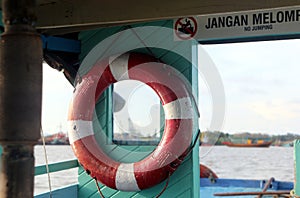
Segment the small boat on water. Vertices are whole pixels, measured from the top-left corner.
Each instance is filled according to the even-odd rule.
[[[262,141],[260,141],[260,140],[256,142],[252,142],[251,140],[246,143],[239,143],[227,142],[223,142],[224,145],[231,147],[269,147],[272,143],[272,141],[266,141],[268,142]]]
[[[268,180],[257,180],[235,179],[215,179],[213,180],[209,178],[200,178],[200,184],[201,188],[200,189],[201,198],[203,197],[207,198],[216,197],[232,197],[236,198],[259,197],[290,197],[291,190],[293,189],[293,182],[288,182],[276,181],[273,177]]]

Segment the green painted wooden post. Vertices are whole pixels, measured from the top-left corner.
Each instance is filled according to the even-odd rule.
[[[173,40],[173,34],[164,35],[162,32],[167,28],[172,31],[173,24],[173,20],[167,20],[133,25],[130,27],[159,27],[151,29],[145,33],[141,34],[139,30],[126,36],[123,40],[116,39],[111,45],[107,45],[106,50],[111,50],[116,54],[124,49],[127,49],[129,45],[141,44],[140,38],[147,45],[159,45],[168,46],[168,49],[163,49],[155,47],[151,48],[151,53],[157,58],[180,71],[193,86],[193,91],[197,102],[198,86],[198,73],[196,68],[197,64],[197,42],[189,41],[179,42]],[[199,177],[199,145],[197,144],[192,152],[171,177],[168,187],[161,197],[199,197],[200,178]],[[155,148],[154,146],[118,146],[111,144],[103,139],[103,134],[98,133],[96,138],[103,148],[113,159],[124,162],[131,162],[141,160]],[[82,51],[79,59],[83,60],[87,54],[91,51],[94,46],[108,37],[129,27],[127,26],[121,26],[119,27],[103,28],[90,31],[84,31],[79,34],[79,39],[82,45]],[[96,107],[97,117],[101,127],[95,123],[94,127],[95,132],[101,129],[107,134],[109,139],[112,128],[111,90],[109,89],[104,94],[98,102]],[[165,187],[165,181],[153,187],[139,192],[123,192],[111,189],[101,185],[101,190],[105,197],[137,197],[155,197]],[[78,197],[82,198],[89,197],[99,197],[94,181],[86,173],[80,166],[79,171],[79,184]],[[135,52],[150,53],[147,49],[141,47],[134,50]],[[175,53],[167,50],[177,51]],[[133,155],[131,151],[136,151]],[[182,58],[184,55],[186,59]]]
[[[295,195],[300,196],[300,140],[295,140],[294,143],[294,156],[295,168],[294,185]]]

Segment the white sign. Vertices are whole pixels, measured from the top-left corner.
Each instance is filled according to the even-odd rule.
[[[233,13],[229,13],[210,15],[203,15],[195,17],[198,30],[196,30],[193,38],[199,41],[204,41],[224,39],[234,39],[254,37],[261,36],[270,36],[291,35],[300,33],[300,7],[299,6],[295,7],[288,7],[272,9],[252,11]],[[178,36],[179,33],[175,34],[175,40],[185,40]],[[179,20],[174,20],[174,29],[176,22]],[[174,32],[179,31],[178,27],[178,29]]]

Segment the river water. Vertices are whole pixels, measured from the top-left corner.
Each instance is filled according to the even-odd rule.
[[[72,160],[70,159],[75,159],[75,157],[71,148],[69,145],[54,145],[48,146],[47,144],[46,149],[46,151],[49,164],[56,162],[65,161]],[[72,184],[77,183],[77,167],[66,171],[62,171],[54,173],[50,173],[50,178],[51,188],[53,189],[57,189],[57,188]],[[34,194],[38,194],[49,191],[49,184],[48,175],[41,175],[35,177],[35,185]],[[35,154],[36,166],[46,164],[45,157],[45,153],[43,147],[43,146],[38,145],[36,146],[35,147]]]
[[[221,178],[261,179],[268,179],[273,176],[276,180],[285,181],[293,181],[294,175],[293,148],[289,147],[252,148],[232,148],[224,146],[216,146],[212,147],[206,146],[200,148],[200,162],[208,166]],[[51,163],[73,159],[75,159],[75,157],[70,146],[46,146],[46,150],[49,163]],[[77,168],[57,173],[51,173],[50,178],[52,189],[54,189],[71,184],[77,183]],[[35,176],[35,194],[39,194],[43,192],[49,191],[49,184],[47,175]],[[35,149],[36,161],[36,165],[45,164],[45,158],[43,148],[42,146],[36,146]]]
[[[268,179],[273,177],[277,180],[286,181],[294,181],[294,172],[293,149],[292,147],[280,147],[258,148],[238,148],[222,146],[216,146],[214,147],[201,147],[199,157],[200,155],[200,162],[206,165],[212,169],[219,177],[224,178],[256,179]]]

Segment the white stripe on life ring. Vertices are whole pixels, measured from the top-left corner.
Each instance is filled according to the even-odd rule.
[[[135,178],[134,167],[134,163],[121,163],[116,173],[115,183],[117,189],[125,191],[140,191],[139,186],[138,188],[137,182]]]
[[[68,122],[69,140],[71,145],[76,141],[83,138],[94,134],[93,130],[93,126],[92,121],[78,120],[69,120]]]
[[[164,105],[163,104],[163,108],[165,113],[165,119],[192,119],[193,117],[193,113],[192,109],[193,109],[190,97],[186,97],[184,98],[180,98]]]
[[[127,52],[126,54],[118,55],[109,57],[109,66],[112,74],[114,78],[118,81],[127,80],[129,79],[128,68],[128,63],[129,55]]]

